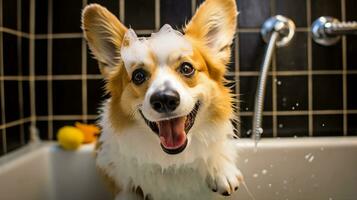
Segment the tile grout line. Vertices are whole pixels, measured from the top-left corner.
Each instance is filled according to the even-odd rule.
[[[27,118],[23,118],[18,120],[12,121],[8,123],[0,125],[0,130],[5,130],[5,129],[20,125],[31,121],[31,118],[29,117]]]
[[[36,107],[35,103],[36,99],[35,94],[35,78],[34,80],[35,72],[35,47],[35,43],[34,38],[30,38],[29,43],[30,41],[29,48],[29,54],[30,79],[30,98],[31,108],[30,106],[31,114],[31,124],[32,126],[36,126]],[[35,0],[30,0],[30,33],[34,34],[35,32]]]
[[[22,75],[23,73],[22,67],[23,68],[22,62],[23,64],[22,55],[22,37],[17,36],[17,50],[18,62],[19,70],[18,75]],[[19,107],[20,109],[20,119],[24,118],[24,111],[23,90],[23,83],[20,79],[18,82]],[[22,30],[22,13],[21,11],[22,7],[21,0],[17,0],[17,13],[18,11],[17,20],[17,28],[18,30]],[[21,145],[24,145],[25,143],[25,137],[24,128],[24,124],[20,124],[20,141]]]
[[[312,35],[308,34],[307,41],[307,47],[308,71],[308,117],[308,133],[310,137],[313,136],[313,117],[312,113],[313,109],[313,87],[312,68],[312,45],[311,36]],[[307,24],[309,27],[311,23],[311,0],[307,0],[306,2]]]
[[[86,41],[83,37],[82,40],[82,45],[81,49],[82,57],[82,95],[82,112],[83,116],[82,118],[83,122],[87,123],[87,119],[86,117],[88,112],[87,109],[87,103],[88,105],[87,98],[87,76],[86,78],[87,72],[87,50]],[[82,7],[86,6],[87,4],[87,0],[83,0],[82,3]]]
[[[4,85],[4,81],[2,80],[0,80],[1,100],[1,107],[2,113],[1,111],[2,119],[1,123],[2,125],[6,124],[5,111]],[[4,74],[4,70],[3,51],[3,33],[4,32],[0,31],[0,76],[2,77]],[[3,149],[3,153],[6,154],[7,152],[7,145],[6,130],[5,128],[2,132],[2,136]],[[2,27],[3,23],[2,11],[3,7],[3,0],[0,0],[0,24]]]
[[[273,137],[277,137],[278,135],[277,131],[278,129],[277,110],[277,85],[275,82],[275,81],[277,78],[276,72],[277,70],[277,48],[279,48],[275,45],[272,56],[272,60],[270,64],[271,70],[272,82],[271,80],[272,88],[272,119]],[[275,15],[276,9],[275,0],[271,0],[270,3],[271,8],[270,9],[271,15]]]
[[[345,35],[343,36],[342,37],[342,64],[343,70],[342,68],[343,74],[342,72],[343,88],[343,135],[347,137],[348,131],[347,110],[348,109],[347,106],[347,77],[346,73],[347,69],[347,40]],[[341,0],[341,7],[342,21],[346,21],[346,2],[345,0]]]
[[[158,30],[160,29],[160,0],[155,0],[155,29]]]
[[[193,16],[196,10],[196,5],[197,7],[196,0],[191,0],[191,16]]]
[[[125,21],[125,0],[119,0],[119,16],[121,23],[124,23]]]
[[[47,87],[48,115],[50,116],[47,122],[48,126],[48,139],[51,140],[53,139],[53,118],[52,120],[53,112],[53,94],[52,87],[53,89],[52,74],[53,69],[52,71],[53,65],[52,66],[53,57],[52,59],[53,43],[53,39],[48,37],[47,42],[48,46],[47,47],[47,76],[48,78],[47,83]],[[53,26],[53,0],[49,0],[48,3],[48,15],[47,22],[48,26],[47,29],[47,33],[52,34]]]

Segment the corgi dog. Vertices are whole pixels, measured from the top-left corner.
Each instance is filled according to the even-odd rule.
[[[169,25],[164,25],[158,32],[152,33],[150,37],[138,37],[133,29],[127,28],[111,13],[105,8],[97,4],[91,4],[85,7],[82,14],[82,28],[90,49],[97,60],[106,83],[106,91],[110,94],[110,98],[103,105],[100,121],[102,133],[98,141],[96,164],[99,170],[111,184],[117,199],[147,199],[154,200],[215,199],[233,194],[243,180],[242,174],[236,165],[237,152],[236,147],[237,141],[231,121],[235,118],[232,106],[234,99],[228,88],[224,77],[231,54],[231,46],[236,30],[237,7],[234,0],[206,0],[200,6],[191,20],[185,27],[182,33],[174,29]]]

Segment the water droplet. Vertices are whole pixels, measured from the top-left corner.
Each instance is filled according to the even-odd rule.
[[[273,185],[269,183],[268,185],[271,189],[272,186]]]
[[[333,200],[333,198],[331,197],[329,197],[329,200]]]
[[[287,100],[286,96],[285,98],[284,96],[282,99],[283,102],[286,102]]]
[[[314,159],[314,155],[313,157],[312,153],[308,153],[310,154],[305,155],[305,160],[309,161],[307,162],[312,162]]]
[[[283,183],[286,184],[287,184],[287,180],[284,180]]]
[[[291,109],[294,110],[295,110],[295,107],[293,105]]]
[[[247,111],[250,109],[247,107],[244,109]]]
[[[249,135],[253,132],[252,131],[251,129],[247,131],[246,134]]]
[[[278,126],[279,128],[283,128],[285,126],[283,124],[279,124]]]
[[[272,164],[270,164],[270,168],[273,168],[275,166]]]
[[[297,101],[295,105],[296,105],[297,108],[299,105],[299,103]]]
[[[296,135],[294,135],[294,138],[298,138],[298,136]]]
[[[277,85],[282,85],[282,82],[279,80],[276,81]]]
[[[247,162],[248,164],[249,159],[248,161],[248,158],[244,160],[245,165]]]
[[[262,174],[265,174],[263,175],[267,174],[267,170],[265,169],[263,169],[262,172]]]
[[[258,178],[259,174],[258,176],[258,173],[254,173],[253,176],[254,178]]]
[[[324,127],[326,126],[325,123],[322,123],[321,126]]]
[[[256,130],[258,134],[262,134],[264,130],[261,128],[257,128]]]

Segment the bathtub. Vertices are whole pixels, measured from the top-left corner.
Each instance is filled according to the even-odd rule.
[[[248,139],[242,139],[238,141],[239,151],[239,157],[238,164],[245,177],[246,185],[256,200],[353,200],[357,199],[357,137],[331,137],[327,138],[307,138],[261,139],[256,150],[252,141]],[[103,183],[96,173],[93,152],[94,145],[84,145],[77,151],[73,152],[63,151],[53,142],[45,142],[36,144],[30,144],[14,152],[0,158],[0,200],[42,200],[46,199],[53,200],[100,200],[113,199],[105,187]],[[241,186],[236,194],[228,199],[249,200],[253,199],[248,193],[245,187]]]

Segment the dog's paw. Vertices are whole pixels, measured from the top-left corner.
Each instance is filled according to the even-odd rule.
[[[222,169],[221,171],[217,171],[214,176],[208,176],[206,180],[209,187],[213,192],[216,192],[224,196],[230,196],[234,191],[238,190],[240,182],[244,179],[239,169],[237,169],[234,165],[230,164]]]

